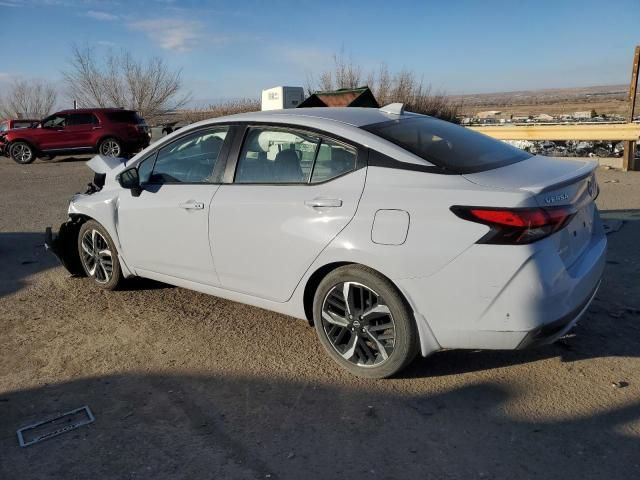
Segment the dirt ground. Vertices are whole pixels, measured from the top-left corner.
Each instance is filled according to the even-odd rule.
[[[608,265],[599,295],[571,338],[556,345],[520,352],[446,351],[415,362],[399,379],[367,382],[344,373],[323,353],[313,330],[302,321],[209,296],[148,281],[132,281],[124,291],[102,292],[85,279],[70,277],[43,248],[43,228],[63,222],[69,195],[82,189],[91,174],[82,161],[37,162],[23,167],[0,157],[0,479],[337,479],[341,478],[402,479],[569,479],[640,478],[640,174],[600,169],[601,196],[597,200],[605,218],[626,220],[620,231],[610,234]],[[20,427],[87,404],[96,416],[95,423],[26,448],[19,448],[16,433]]]

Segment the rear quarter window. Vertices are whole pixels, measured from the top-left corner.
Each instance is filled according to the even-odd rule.
[[[521,161],[532,157],[529,153],[487,136],[448,122],[425,116],[417,116],[369,125],[362,128],[397,145],[447,171],[454,173],[471,173],[494,169]]]
[[[143,124],[144,120],[134,111],[118,111],[114,112],[106,112],[105,115],[108,120],[113,123]]]

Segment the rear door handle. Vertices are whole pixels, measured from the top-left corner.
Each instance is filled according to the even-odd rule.
[[[92,127],[92,130],[98,130],[103,128],[100,126],[95,126],[97,127]]]
[[[186,210],[199,210],[204,209],[204,203],[200,202],[190,201],[187,202],[181,203],[180,202],[179,207]]]
[[[319,198],[314,199],[305,201],[305,205],[311,207],[316,208],[337,207],[342,207],[343,203],[341,199]]]

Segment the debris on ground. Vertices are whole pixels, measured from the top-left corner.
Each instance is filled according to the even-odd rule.
[[[624,388],[630,385],[629,384],[629,383],[625,381],[619,381],[617,382],[612,382],[612,387],[617,388]]]
[[[620,230],[624,222],[622,220],[610,219],[606,219],[602,222],[605,233],[606,235],[616,232]]]
[[[45,420],[23,427],[17,431],[18,440],[21,447],[29,446],[70,431],[94,422],[95,418],[88,406],[84,406]]]

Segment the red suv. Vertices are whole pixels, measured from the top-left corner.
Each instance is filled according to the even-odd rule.
[[[107,156],[119,157],[131,155],[148,146],[150,139],[149,129],[145,122],[135,111],[119,109],[78,109],[58,112],[46,118],[33,127],[7,131],[0,133],[0,149],[18,163],[25,164],[33,162],[38,156],[50,159],[57,155],[71,154],[97,153]]]

